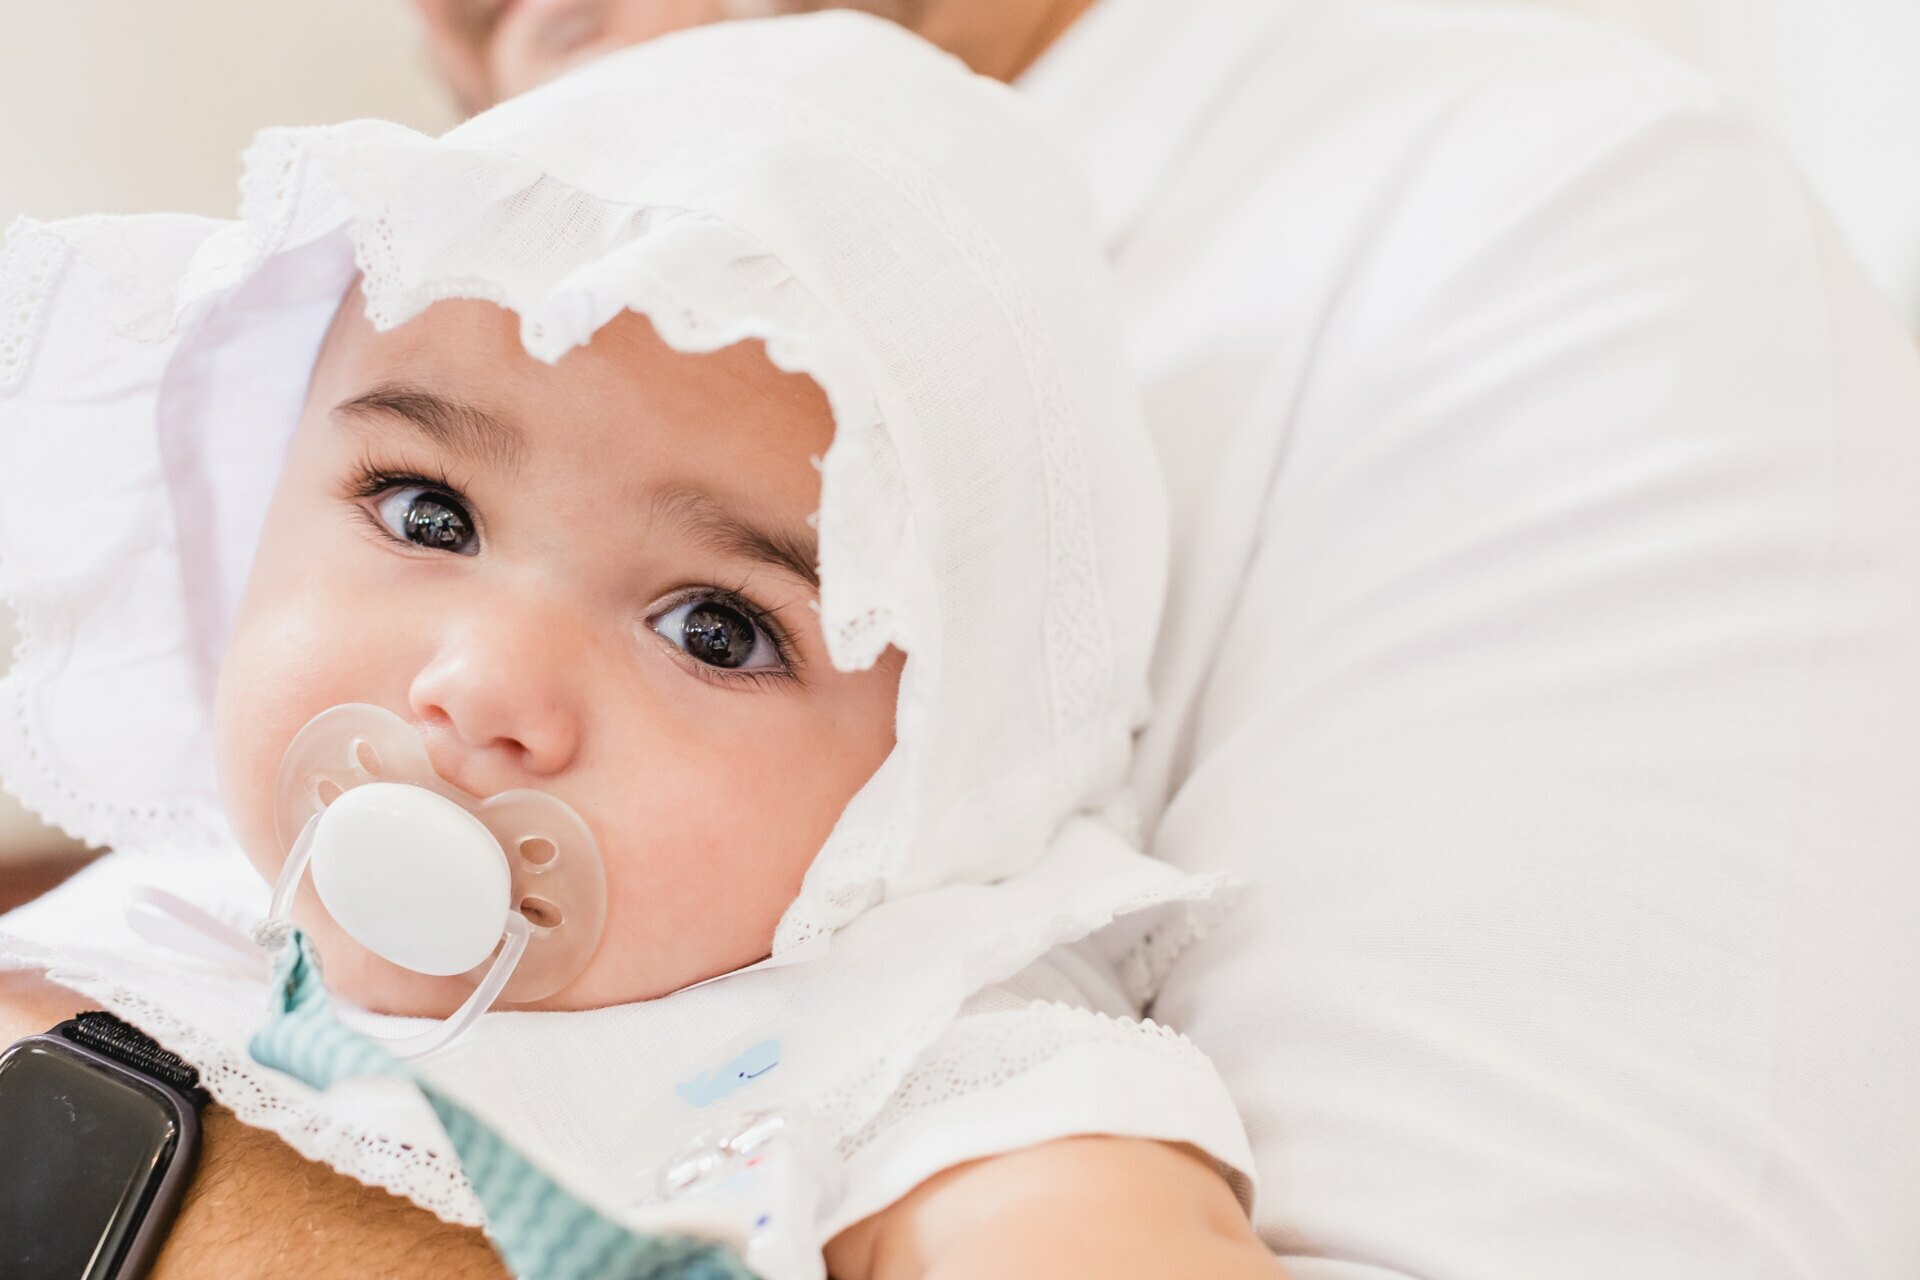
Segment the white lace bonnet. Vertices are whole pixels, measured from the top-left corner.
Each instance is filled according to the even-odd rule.
[[[822,467],[820,613],[835,666],[864,668],[890,643],[906,650],[894,752],[845,812],[779,927],[776,951],[837,928],[877,901],[940,884],[990,881],[1034,861],[1066,814],[1101,810],[1124,822],[1120,788],[1162,592],[1165,557],[1162,487],[1117,354],[1107,290],[1070,169],[1014,94],[888,23],[844,12],[698,29],[620,52],[434,138],[380,121],[264,132],[247,154],[239,220],[162,215],[16,223],[0,263],[0,583],[18,610],[24,640],[0,692],[0,778],[29,806],[87,842],[130,849],[229,842],[215,792],[209,703],[224,642],[323,328],[357,269],[374,325],[398,326],[441,297],[487,298],[519,313],[526,350],[551,362],[626,307],[646,314],[669,344],[693,352],[760,337],[774,362],[823,386],[838,426]]]

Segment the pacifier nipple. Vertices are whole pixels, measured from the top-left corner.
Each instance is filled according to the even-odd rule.
[[[510,905],[511,879],[504,851],[492,833],[468,811],[430,790],[402,783],[378,782],[342,793],[319,817],[312,836],[311,867],[316,890],[328,912],[361,944],[395,964],[427,975],[448,976],[462,973],[484,962],[499,942]]]
[[[294,737],[281,764],[276,793],[276,825],[286,856],[270,915],[284,918],[309,867],[321,904],[348,935],[378,956],[419,974],[469,977],[487,1002],[528,1003],[560,991],[586,967],[603,936],[606,902],[604,873],[596,840],[581,818],[558,797],[520,788],[478,801],[434,773],[420,737],[396,715],[368,704],[345,704],[321,712]]]

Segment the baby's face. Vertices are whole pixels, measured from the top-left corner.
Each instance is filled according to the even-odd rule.
[[[517,316],[486,303],[448,300],[386,335],[372,331],[355,290],[328,334],[272,505],[221,677],[217,713],[223,795],[240,841],[269,880],[283,861],[272,824],[275,773],[289,741],[316,712],[343,702],[374,702],[415,727],[438,774],[476,797],[528,786],[566,800],[595,831],[607,869],[605,938],[586,972],[540,1007],[586,1008],[652,997],[757,960],[844,806],[890,751],[901,655],[894,651],[865,673],[832,668],[815,609],[813,513],[833,423],[824,397],[809,379],[777,371],[757,343],[692,357],[665,348],[642,317],[625,313],[551,367],[521,349]],[[326,960],[329,986],[369,1007],[396,1013],[445,1014],[467,993],[464,982],[413,975],[365,953],[327,920],[303,918]]]

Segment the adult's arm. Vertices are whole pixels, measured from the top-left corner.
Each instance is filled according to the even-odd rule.
[[[152,1274],[153,1280],[202,1280],[206,1277],[296,1275],[313,1280],[368,1280],[372,1278],[434,1276],[446,1280],[501,1280],[508,1274],[479,1230],[449,1225],[418,1206],[302,1158],[276,1136],[243,1124],[217,1104],[203,1113],[203,1147],[199,1168]],[[35,971],[0,971],[0,1045],[46,1029],[92,1003],[47,981]]]
[[[1354,2],[1300,7],[1273,59],[1243,81],[1214,138],[1179,174],[1182,226],[1144,224],[1131,242],[1135,297],[1154,299],[1156,258],[1194,229],[1216,272],[1172,281],[1155,416],[1195,433],[1236,369],[1271,369],[1238,406],[1250,421],[1205,476],[1174,456],[1175,487],[1204,484],[1210,506],[1172,601],[1169,666],[1204,674],[1162,709],[1155,750],[1174,784],[1152,847],[1181,866],[1231,866],[1256,882],[1247,903],[1177,965],[1155,1011],[1210,1053],[1244,1108],[1266,1192],[1258,1226],[1298,1280],[1849,1277],[1895,1280],[1920,1273],[1920,976],[1912,941],[1920,891],[1920,359],[1780,150],[1703,83],[1580,30],[1499,7]],[[1204,540],[1236,511],[1260,528],[1250,561],[1209,558]],[[1191,585],[1206,573],[1233,575],[1230,608],[1208,613]]]
[[[973,1278],[1053,1274],[1064,1259],[1077,1259],[1102,1275],[1285,1277],[1279,1266],[1261,1252],[1233,1194],[1209,1160],[1190,1150],[1148,1141],[1094,1137],[1063,1140],[961,1166],[931,1179],[895,1205],[841,1233],[827,1252],[838,1276]],[[418,1206],[302,1158],[275,1135],[243,1124],[217,1104],[203,1112],[203,1149],[195,1178],[151,1275],[154,1280],[199,1280],[211,1276],[299,1275],[304,1280],[352,1280],[428,1276],[441,1280],[504,1280],[506,1270],[480,1230],[446,1224]],[[30,970],[0,971],[0,1045],[45,1030],[92,1003]]]

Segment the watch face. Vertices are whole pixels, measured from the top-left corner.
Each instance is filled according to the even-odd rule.
[[[179,1126],[162,1096],[131,1078],[113,1073],[54,1043],[29,1039],[0,1055],[0,1275],[10,1280],[101,1280],[112,1275],[178,1140]]]

